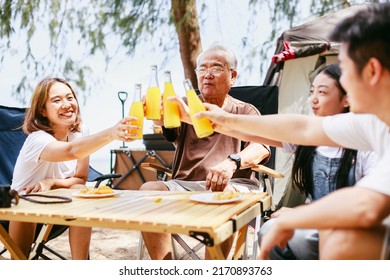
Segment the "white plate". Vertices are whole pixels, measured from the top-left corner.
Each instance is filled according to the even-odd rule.
[[[103,194],[87,194],[81,193],[78,191],[72,193],[72,196],[86,198],[102,198],[114,196],[118,195],[122,193],[122,191],[118,190],[113,190],[113,193]]]
[[[240,194],[236,197],[230,199],[224,200],[218,200],[214,199],[214,196],[217,194],[214,192],[209,192],[205,193],[196,194],[189,196],[189,199],[193,201],[204,203],[217,204],[221,204],[233,202],[237,201],[241,199],[242,195]]]

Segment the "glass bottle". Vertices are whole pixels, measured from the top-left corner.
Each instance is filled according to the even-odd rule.
[[[164,73],[165,85],[164,83],[163,104],[164,126],[164,127],[169,128],[171,128],[180,127],[181,123],[180,118],[180,114],[178,105],[175,101],[171,101],[167,98],[172,97],[176,96],[173,86],[171,76],[171,72],[169,71],[165,71]]]
[[[191,120],[198,138],[201,138],[209,136],[213,134],[214,130],[209,119],[205,118],[195,119],[194,116],[197,113],[206,110],[202,102],[197,95],[194,89],[190,80],[185,78],[184,85],[188,102],[188,108],[189,106]]]
[[[141,129],[137,130],[132,130],[131,129],[130,134],[135,134],[136,136],[130,138],[135,139],[142,139],[143,137],[143,131],[144,111],[141,93],[141,84],[135,84],[134,95],[129,114],[131,116],[137,117],[137,120],[131,122],[132,125],[136,125]]]
[[[161,113],[160,109],[161,105],[161,94],[158,82],[158,80],[157,65],[152,65],[151,68],[149,86],[147,90],[146,97],[146,118],[150,120],[160,120],[161,118]]]

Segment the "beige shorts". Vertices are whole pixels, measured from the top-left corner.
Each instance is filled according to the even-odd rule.
[[[172,180],[163,182],[167,187],[171,191],[206,191],[206,181],[190,181],[178,180],[174,179]],[[260,192],[258,182],[256,181],[244,178],[235,178],[230,180],[229,184],[234,187],[238,191],[243,193],[250,192]]]

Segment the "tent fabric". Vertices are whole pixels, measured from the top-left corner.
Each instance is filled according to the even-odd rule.
[[[329,36],[331,32],[335,27],[338,22],[352,15],[356,12],[362,9],[366,9],[368,4],[363,4],[359,5],[355,5],[345,9],[329,14],[323,16],[303,24],[292,28],[283,32],[282,35],[278,38],[274,55],[282,54],[285,49],[285,42],[288,42],[290,49],[293,48],[295,53],[299,52],[303,53],[300,55],[294,58],[308,56],[305,54],[311,55],[320,54],[327,50],[331,51],[335,47],[337,48],[338,44],[330,41]],[[264,81],[264,85],[271,85],[276,72],[278,72],[282,69],[283,65],[272,62],[269,68]],[[323,44],[329,46],[325,49],[318,47],[313,47],[317,45],[320,46]],[[305,49],[308,47],[307,52]],[[308,53],[310,49],[310,54]]]
[[[283,52],[276,54],[272,57],[272,62],[276,64],[290,59],[294,59],[296,58],[309,56],[324,52],[324,51],[329,50],[331,44],[327,43],[321,43],[309,45],[303,47],[297,48],[293,48],[290,44],[289,42],[285,41],[283,44],[285,48]]]

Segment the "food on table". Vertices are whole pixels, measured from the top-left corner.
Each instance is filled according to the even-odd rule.
[[[81,189],[80,188],[80,193],[83,194],[110,194],[114,192],[112,188],[106,185],[102,185],[97,188],[91,188],[85,187]]]
[[[239,193],[237,192],[231,191],[228,191],[224,192],[219,192],[214,195],[214,200],[227,200],[235,198],[239,196]]]

